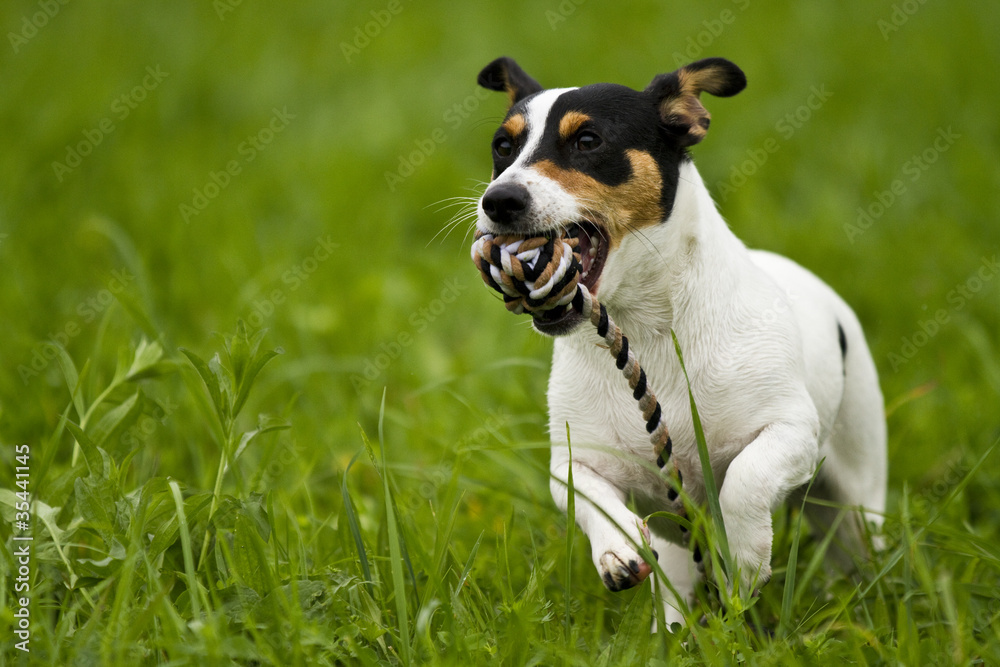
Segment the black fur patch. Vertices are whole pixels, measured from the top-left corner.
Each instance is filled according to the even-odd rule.
[[[676,135],[663,127],[658,110],[658,100],[654,95],[616,84],[591,84],[565,93],[556,99],[549,111],[541,140],[536,150],[526,161],[526,166],[545,160],[566,171],[579,171],[610,187],[623,185],[633,177],[633,170],[626,151],[637,150],[650,154],[658,167],[662,181],[660,204],[664,218],[669,216],[676,192],[680,162],[688,157],[686,150],[677,140]],[[494,154],[494,175],[498,176],[518,158],[527,134],[537,132],[537,128],[528,128],[528,132],[512,138],[502,126],[495,135],[512,141],[514,150],[510,156],[502,157]],[[560,137],[559,123],[567,113],[576,111],[590,117],[577,132],[567,138]],[[583,152],[575,149],[576,137],[583,131],[595,132],[603,142],[596,150]],[[508,114],[525,113],[529,97],[513,105]]]
[[[514,60],[508,57],[501,57],[488,64],[479,74],[477,80],[480,86],[492,90],[506,92],[512,105],[541,90],[542,86],[520,68]]]
[[[507,157],[494,153],[494,179],[519,157],[527,134],[541,131],[543,135],[534,153],[526,158],[525,166],[544,161],[565,173],[579,172],[608,187],[622,186],[636,177],[629,155],[637,152],[650,155],[660,173],[659,216],[662,221],[670,216],[676,192],[680,162],[688,158],[686,147],[701,140],[709,124],[709,115],[698,99],[701,92],[724,97],[734,95],[746,87],[746,76],[735,64],[720,58],[706,58],[669,73],[658,75],[645,90],[637,91],[622,85],[603,83],[589,85],[561,94],[549,109],[544,128],[529,128],[514,138],[501,126],[494,139],[510,139],[513,149]],[[479,84],[490,89],[507,91],[511,101],[508,118],[526,111],[527,102],[543,89],[510,58],[498,58],[480,73]],[[590,150],[577,150],[577,142],[582,132],[592,132],[600,138],[600,145]],[[561,121],[572,111],[586,118],[585,122],[568,124],[576,130],[563,137],[559,131]]]

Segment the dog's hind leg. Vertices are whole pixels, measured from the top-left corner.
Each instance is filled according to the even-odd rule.
[[[887,460],[886,447],[886,425],[882,397],[874,365],[859,327],[845,318],[848,342],[844,362],[845,387],[843,400],[828,438],[819,451],[823,462],[811,496],[833,502],[842,507],[865,509],[864,520],[872,525],[875,533],[871,543],[880,549],[881,538],[877,533],[882,524],[886,497]],[[865,530],[860,513],[852,511],[842,521],[836,537],[836,544],[830,555],[840,565],[850,570],[855,558],[866,556]],[[820,531],[828,529],[840,509],[806,502],[807,514]]]
[[[685,546],[678,545],[659,536],[654,531],[651,543],[658,556],[658,563],[666,576],[667,581],[662,581],[658,575],[654,576],[664,607],[666,629],[670,630],[673,623],[686,624],[683,612],[685,608],[690,608],[694,601],[694,588],[700,576],[690,550]],[[654,619],[653,632],[657,630]]]

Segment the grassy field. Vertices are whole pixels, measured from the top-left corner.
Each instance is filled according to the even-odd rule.
[[[1000,8],[992,3],[930,1],[767,4],[753,0],[619,3],[576,0],[466,4],[401,0],[324,3],[9,0],[0,5],[0,333],[0,510],[0,664],[77,665],[590,664],[1000,664],[1000,455],[992,451],[1000,435],[1000,114]],[[707,101],[714,123],[694,157],[732,227],[749,245],[786,253],[828,281],[854,306],[866,328],[889,408],[890,500],[887,548],[851,579],[822,567],[823,536],[801,529],[796,509],[777,513],[773,579],[752,604],[731,603],[709,590],[693,630],[649,635],[651,587],[609,594],[592,568],[587,541],[553,506],[548,493],[545,394],[550,343],[499,307],[468,261],[468,224],[441,232],[455,210],[442,201],[477,194],[490,169],[488,143],[505,101],[474,86],[479,68],[506,53],[546,86],[614,81],[641,88],[656,74],[709,54],[730,58],[747,72],[750,87],[737,98]],[[26,489],[33,500],[24,518],[17,493]]]

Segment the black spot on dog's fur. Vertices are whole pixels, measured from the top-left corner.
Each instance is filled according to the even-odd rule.
[[[838,331],[838,340],[842,356],[842,371],[844,376],[846,377],[846,365],[847,343],[846,336],[843,328],[839,321],[837,322]]]

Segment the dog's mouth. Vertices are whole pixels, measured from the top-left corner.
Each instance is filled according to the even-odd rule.
[[[591,292],[595,292],[608,255],[609,242],[603,229],[588,221],[582,221],[569,226],[563,236],[569,238],[576,238],[578,242],[577,248],[581,258],[581,281]]]
[[[589,221],[582,220],[571,224],[558,232],[554,232],[549,236],[555,238],[576,239],[576,251],[580,257],[580,281],[591,293],[596,294],[601,276],[608,256],[610,243],[607,235],[601,227]],[[569,305],[564,308],[545,311],[533,317],[534,327],[541,333],[553,336],[564,335],[576,327],[582,319]]]

